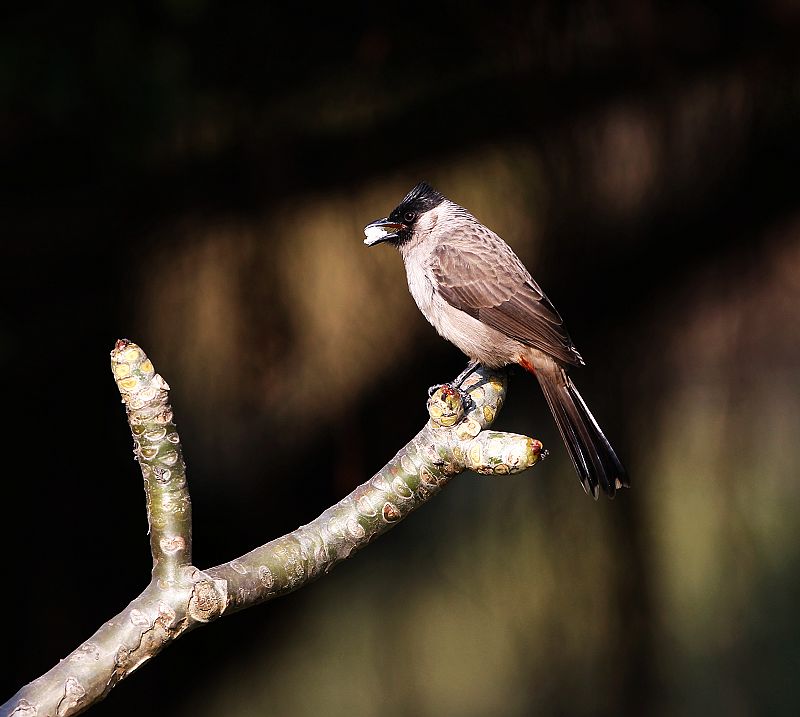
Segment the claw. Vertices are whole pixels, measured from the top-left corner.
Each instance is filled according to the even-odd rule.
[[[428,388],[428,397],[430,398],[437,390],[446,386],[448,385],[446,384],[435,384],[437,385],[433,385]]]
[[[451,383],[446,383],[433,386],[428,389],[428,395],[430,399],[436,391],[441,390],[444,395],[451,395],[458,394],[465,412],[468,412],[474,408],[475,404],[472,398],[467,391]]]
[[[459,387],[455,389],[460,395],[465,412],[469,412],[475,408],[475,402],[467,391]]]

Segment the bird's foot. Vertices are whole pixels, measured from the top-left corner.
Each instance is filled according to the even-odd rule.
[[[428,397],[431,397],[438,389],[443,388],[447,386],[449,386],[449,384],[436,384],[431,386],[430,386],[427,391],[428,393]]]
[[[458,394],[465,411],[468,412],[474,408],[475,404],[468,392],[460,388],[456,382],[439,384],[429,387],[428,392],[429,398],[433,396],[440,388],[444,394]]]
[[[474,402],[467,392],[461,388],[463,382],[481,363],[476,360],[471,360],[465,368],[454,381],[447,383],[433,385],[428,388],[428,395],[430,399],[439,389],[444,389],[458,393],[460,397],[465,410],[468,411],[474,408]]]

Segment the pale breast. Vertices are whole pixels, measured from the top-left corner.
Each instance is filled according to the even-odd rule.
[[[431,322],[431,314],[433,302],[434,291],[429,271],[423,262],[413,261],[407,261],[405,264],[409,289],[411,294],[420,310],[427,319]]]
[[[516,362],[522,348],[519,343],[450,305],[434,289],[435,278],[423,262],[406,261],[407,279],[410,292],[422,313],[439,334],[459,348],[464,354],[490,368],[496,368]]]

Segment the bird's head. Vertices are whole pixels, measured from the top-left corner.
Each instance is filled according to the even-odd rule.
[[[429,213],[445,201],[445,197],[425,182],[421,182],[413,188],[393,211],[386,218],[374,221],[365,227],[364,231],[366,236],[364,243],[369,246],[388,241],[397,246],[404,244],[413,237],[415,231]]]

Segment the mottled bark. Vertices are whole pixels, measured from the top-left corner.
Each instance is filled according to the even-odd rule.
[[[489,475],[515,474],[537,463],[543,455],[541,443],[525,436],[487,430],[500,410],[506,391],[505,375],[476,368],[463,383],[471,404],[466,408],[460,394],[445,386],[436,391],[428,402],[429,422],[381,471],[313,521],[228,563],[203,571],[191,565],[191,507],[184,463],[168,397],[168,387],[139,346],[121,339],[111,353],[112,369],[124,403],[145,485],[153,565],[152,579],[148,587],[121,612],[48,672],[24,687],[0,708],[0,716],[76,715],[104,697],[117,683],[183,633],[206,622],[300,588],[357,551],[434,496],[454,476],[466,469]]]

